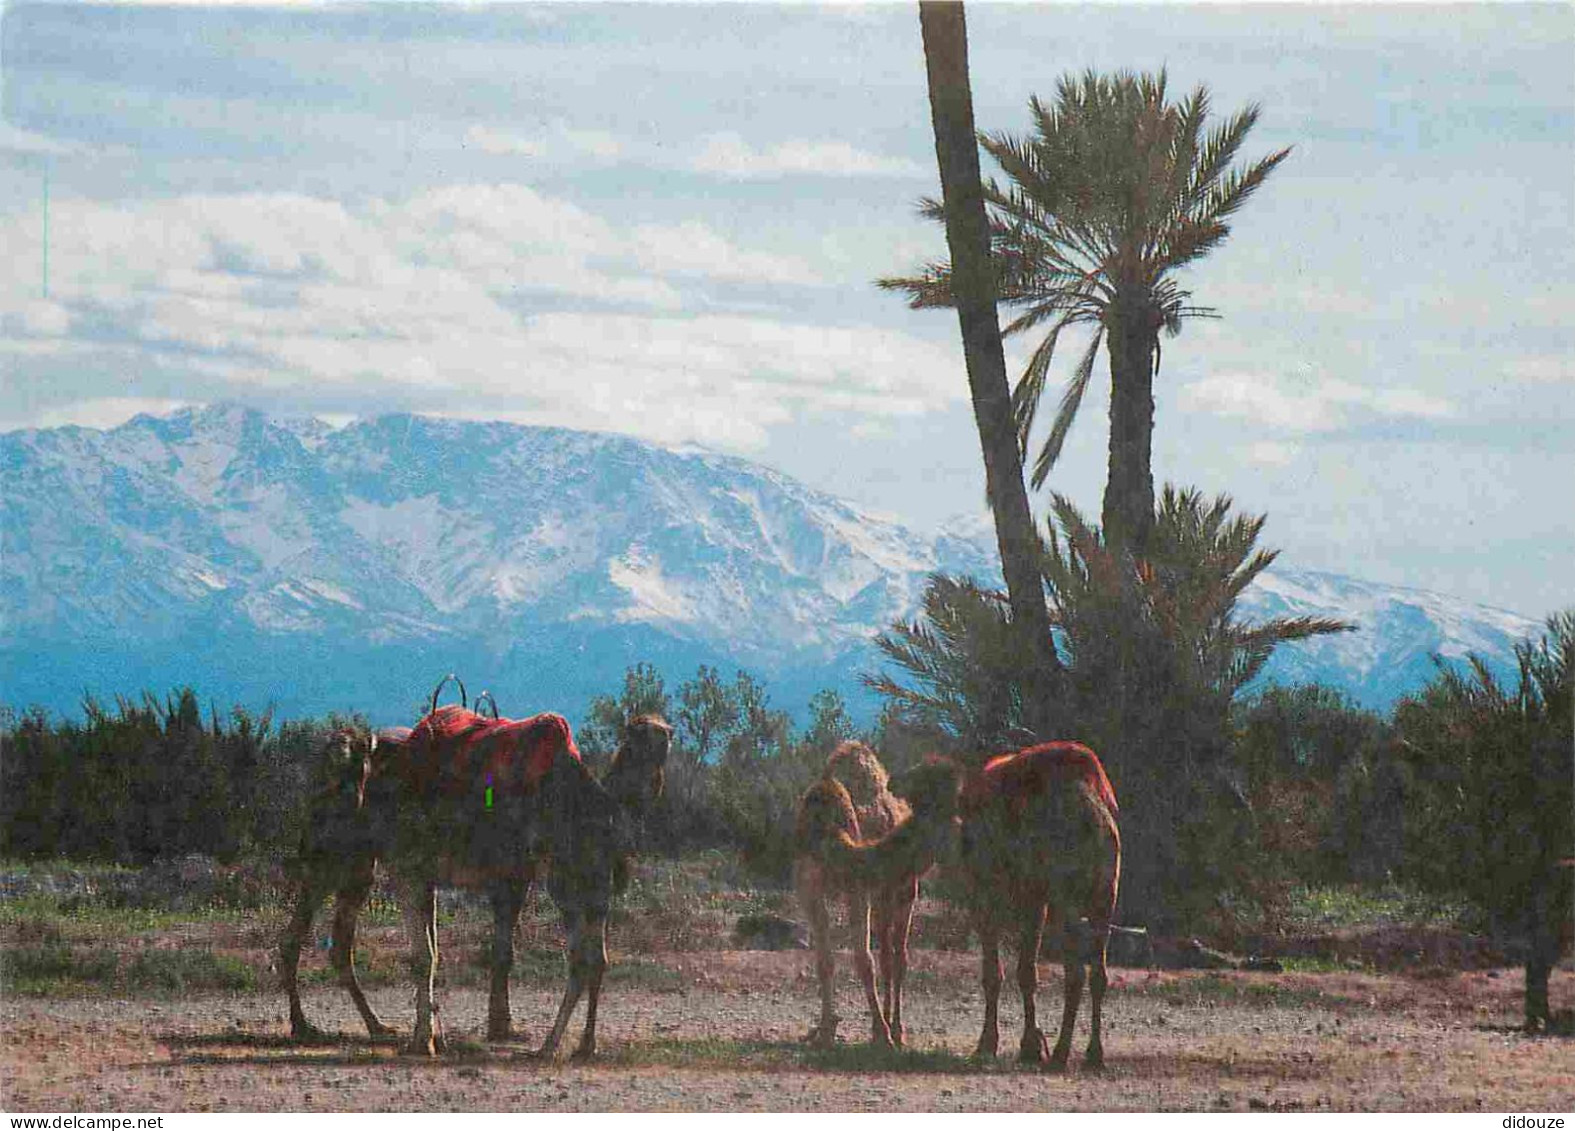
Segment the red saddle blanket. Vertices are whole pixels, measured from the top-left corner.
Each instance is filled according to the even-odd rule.
[[[439,708],[420,720],[407,736],[384,739],[405,748],[416,785],[425,793],[435,792],[450,796],[461,796],[492,789],[487,801],[532,793],[560,755],[582,760],[566,718],[551,712],[520,720],[484,716],[452,704]]]
[[[1040,792],[1051,781],[1086,781],[1114,815],[1120,812],[1113,788],[1098,757],[1093,751],[1079,743],[1062,741],[1043,744],[990,758],[977,775],[971,776],[962,791],[961,800],[964,809],[975,809],[994,797],[1021,799]]]

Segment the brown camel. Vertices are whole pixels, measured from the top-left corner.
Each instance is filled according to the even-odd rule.
[[[1018,1059],[1059,1069],[1066,1066],[1085,978],[1084,965],[1090,967],[1091,1035],[1083,1063],[1090,1069],[1102,1068],[1101,1011],[1107,985],[1106,948],[1118,890],[1121,857],[1117,800],[1096,754],[1078,743],[1052,742],[993,758],[965,778],[959,796],[962,865],[968,880],[973,924],[981,942],[985,1017],[975,1056],[994,1057],[999,1044],[997,1012],[1002,976],[999,941],[1003,931],[1016,928],[1018,945],[1018,984],[1023,998],[1024,1026]],[[1060,1033],[1052,1053],[1036,1021],[1037,960],[1047,913],[1055,918],[1064,942],[1064,1006]]]
[[[902,987],[907,965],[908,939],[920,875],[930,867],[938,850],[933,837],[913,836],[912,807],[889,790],[889,776],[871,748],[861,742],[844,742],[831,754],[822,776],[803,796],[797,810],[795,884],[810,923],[821,997],[821,1015],[804,1040],[823,1048],[834,1046],[838,1019],[834,1010],[834,958],[831,943],[830,903],[839,895],[846,898],[855,965],[870,1010],[872,1042],[883,1047],[903,1046]],[[875,934],[884,997],[878,994],[870,947],[871,926]]]
[[[672,728],[656,715],[634,718],[602,782],[597,781],[581,761],[567,720],[551,713],[524,720],[488,719],[457,706],[437,708],[420,722],[391,762],[397,797],[396,836],[387,860],[396,878],[412,942],[411,965],[417,980],[417,1014],[410,1050],[435,1056],[441,1036],[435,1030],[434,980],[438,959],[435,892],[439,883],[482,889],[490,895],[495,918],[487,1034],[490,1040],[508,1040],[511,1029],[508,989],[514,928],[530,884],[542,874],[562,917],[568,941],[568,982],[557,1016],[539,1054],[554,1058],[580,996],[587,996],[585,1027],[575,1058],[594,1057],[600,988],[607,963],[605,933],[611,897],[625,875],[642,809],[661,794]]]
[[[297,973],[302,944],[310,936],[313,920],[327,894],[335,894],[331,951],[333,964],[373,1038],[391,1036],[394,1031],[379,1020],[360,987],[353,964],[358,912],[372,890],[377,859],[391,847],[393,830],[393,798],[385,780],[376,774],[378,737],[360,729],[342,728],[329,734],[318,769],[318,786],[312,796],[299,850],[289,869],[296,888],[294,911],[281,937],[279,967],[289,1001],[291,1036],[301,1040],[324,1040],[327,1036],[308,1021],[301,1006]]]

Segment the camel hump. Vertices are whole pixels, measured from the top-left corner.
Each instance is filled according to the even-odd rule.
[[[880,797],[889,792],[889,775],[872,748],[863,742],[849,740],[841,743],[833,750],[826,764],[823,777],[840,783],[852,798],[855,805],[862,808],[875,804]]]
[[[975,805],[995,796],[1020,799],[1028,795],[1042,793],[1054,782],[1072,780],[1081,782],[1107,807],[1113,816],[1120,813],[1114,790],[1097,755],[1082,743],[1058,741],[1038,745],[992,758],[985,765],[966,791],[966,799]]]
[[[890,791],[890,776],[873,749],[864,743],[851,740],[839,744],[829,757],[824,774],[825,779],[840,782],[851,798],[864,836],[882,836],[907,819],[911,812],[910,806]]]
[[[566,754],[577,763],[583,760],[573,735],[570,723],[563,715],[552,712],[546,712],[526,721],[527,725],[541,727],[542,731],[551,736],[550,742],[560,751]]]

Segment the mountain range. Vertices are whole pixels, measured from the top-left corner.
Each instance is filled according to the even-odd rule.
[[[749,670],[766,683],[775,704],[799,714],[815,689],[837,688],[861,719],[877,706],[858,678],[879,663],[872,635],[915,610],[927,576],[935,570],[999,577],[989,523],[962,519],[948,533],[922,534],[755,463],[702,450],[665,448],[618,435],[395,414],[340,427],[220,405],[134,419],[109,431],[70,427],[0,433],[0,702],[77,714],[85,693],[103,700],[188,684],[219,705],[274,706],[281,717],[360,709],[377,722],[407,721],[438,678],[450,670],[495,693],[506,714],[557,709],[578,720],[591,696],[616,691],[629,664],[652,662],[674,688],[701,664]],[[1455,661],[1474,651],[1499,668],[1511,664],[1513,642],[1539,629],[1532,619],[1442,596],[1276,565],[1243,595],[1245,618],[1304,614],[1345,617],[1360,630],[1279,649],[1264,679],[1325,682],[1381,709],[1431,676],[1434,654]]]

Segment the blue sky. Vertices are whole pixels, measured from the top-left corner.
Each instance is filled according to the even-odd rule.
[[[135,413],[222,399],[336,420],[398,409],[599,429],[740,453],[929,530],[980,511],[983,481],[952,314],[910,311],[871,282],[944,251],[912,206],[936,184],[915,6],[330,4],[294,7],[9,4],[0,16],[0,376],[0,427],[115,424]],[[1229,243],[1185,276],[1197,299],[1223,315],[1167,342],[1157,390],[1156,477],[1234,495],[1241,509],[1269,514],[1264,540],[1290,564],[1445,592],[1539,616],[1575,601],[1575,7],[969,5],[975,112],[983,129],[1024,130],[1027,100],[1070,70],[1167,67],[1176,94],[1207,82],[1219,112],[1263,104],[1249,156],[1293,144],[1294,154],[1239,216]],[[1107,385],[1097,381],[1052,484],[1097,514],[1103,484]],[[44,295],[43,191],[49,182],[48,296]],[[1011,342],[1008,362],[1020,367],[1028,342]]]

